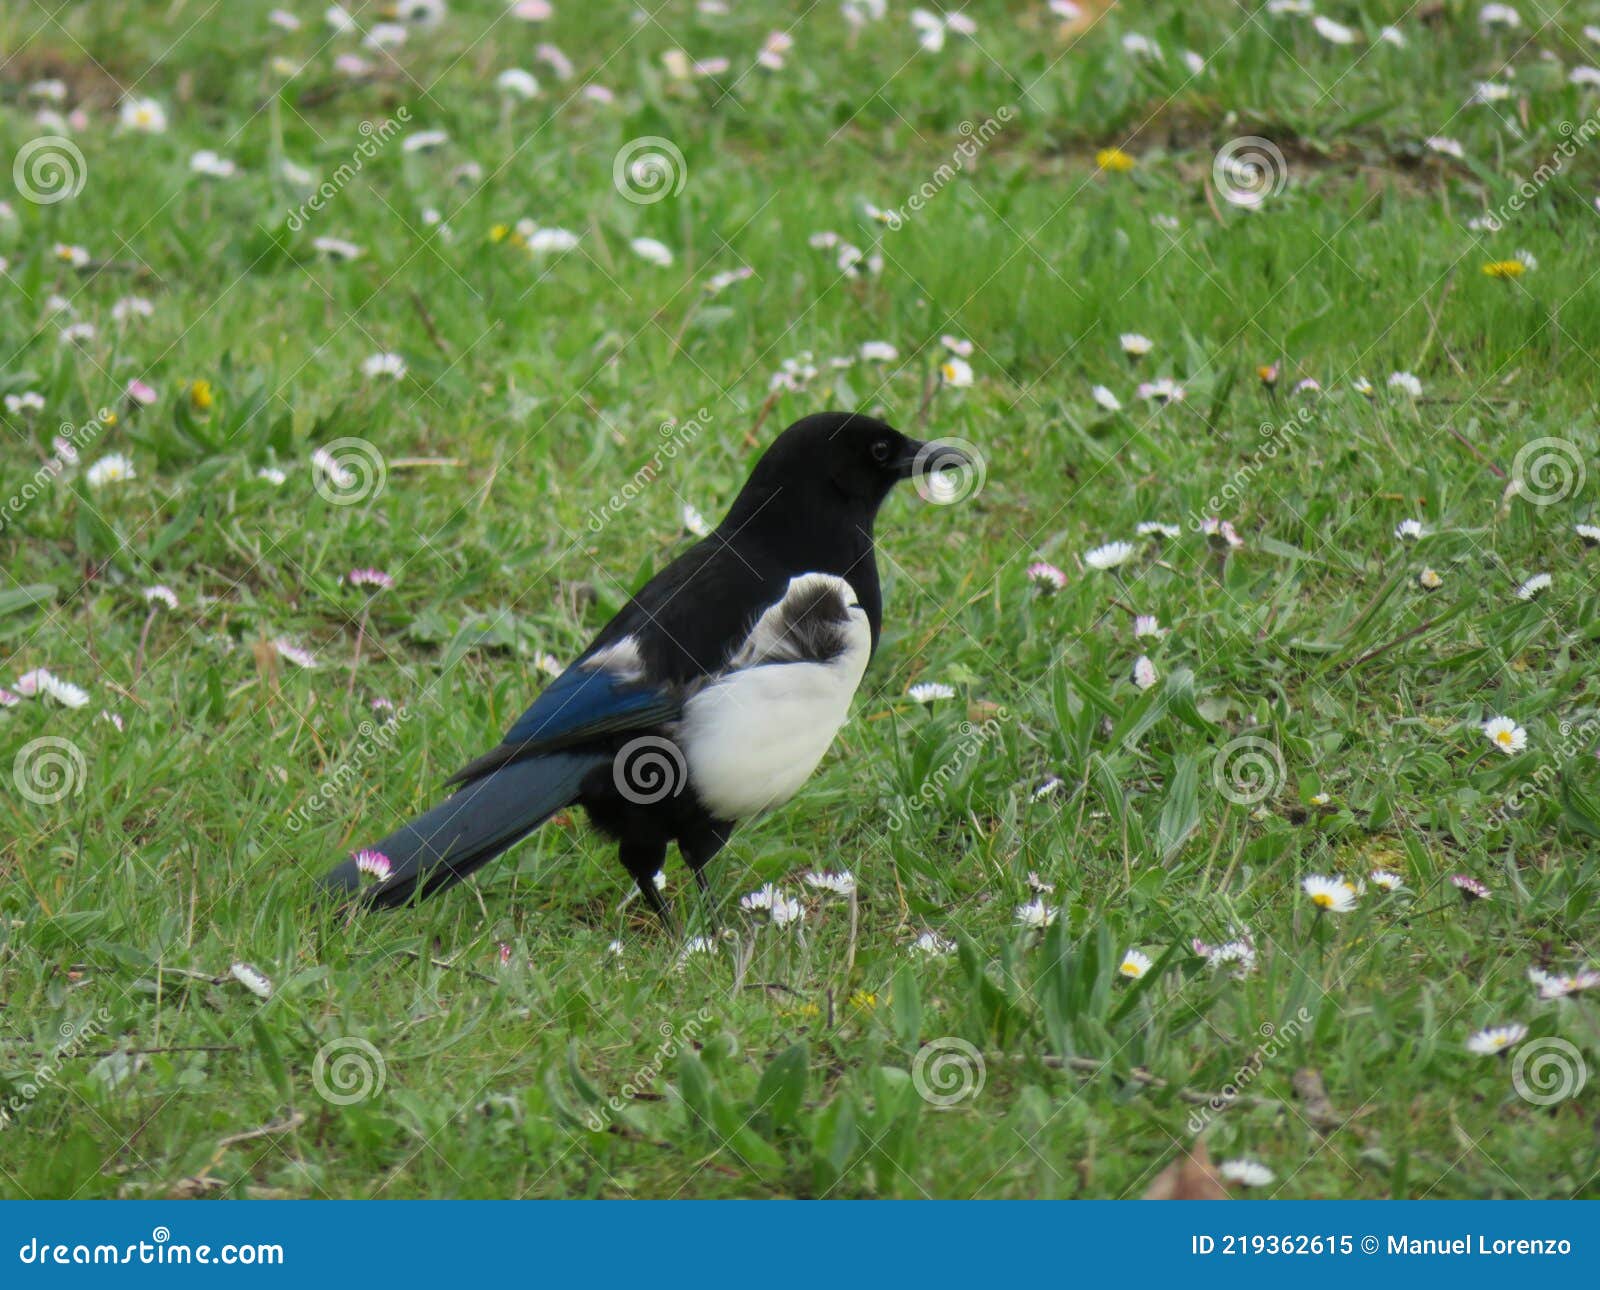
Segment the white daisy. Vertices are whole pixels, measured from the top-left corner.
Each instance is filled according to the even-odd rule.
[[[1509,29],[1517,27],[1521,24],[1520,13],[1511,6],[1499,3],[1490,3],[1483,6],[1479,13],[1479,22],[1486,27],[1500,26]]]
[[[958,356],[951,355],[938,367],[943,383],[953,388],[969,388],[974,382],[974,374],[971,365],[964,359]]]
[[[1178,525],[1157,521],[1144,521],[1137,524],[1136,531],[1137,536],[1156,536],[1169,540],[1175,540],[1181,536],[1182,529]]]
[[[1338,45],[1348,45],[1356,42],[1357,34],[1355,30],[1322,15],[1316,15],[1313,19],[1313,27],[1325,40]]]
[[[1548,573],[1541,572],[1532,576],[1517,587],[1515,594],[1518,599],[1526,601],[1531,600],[1552,585],[1552,576]]]
[[[1186,398],[1186,389],[1169,377],[1163,377],[1153,382],[1143,382],[1136,388],[1138,397],[1148,400],[1166,403],[1181,402]]]
[[[286,473],[278,468],[268,466],[259,468],[256,473],[256,478],[260,479],[275,487],[282,486],[286,481]]]
[[[158,602],[164,605],[170,610],[176,610],[178,606],[178,600],[176,594],[170,587],[163,584],[157,584],[145,588],[143,594],[146,601],[152,604]]]
[[[167,128],[167,118],[165,110],[159,102],[150,98],[129,97],[122,100],[119,115],[122,128],[149,134],[163,133]]]
[[[530,72],[520,69],[512,68],[501,72],[496,79],[496,86],[502,93],[528,100],[535,98],[539,92],[539,84],[536,77]]]
[[[154,314],[154,306],[147,298],[135,296],[122,297],[113,304],[111,312],[114,321],[122,323],[134,318],[149,317]]]
[[[1498,750],[1507,755],[1513,755],[1524,750],[1527,745],[1527,732],[1511,718],[1503,716],[1495,716],[1485,721],[1481,727],[1482,732]]]
[[[1165,636],[1166,632],[1160,627],[1158,618],[1152,615],[1140,614],[1135,617],[1133,632],[1136,638],[1150,638],[1159,639]]]
[[[361,370],[367,378],[387,377],[398,380],[405,376],[407,369],[406,363],[400,355],[390,352],[385,352],[372,355],[363,361]]]
[[[100,487],[108,484],[125,482],[137,478],[134,463],[127,456],[113,453],[99,459],[86,471],[85,480],[92,487]]]
[[[1122,333],[1119,338],[1120,344],[1125,354],[1135,357],[1147,355],[1153,348],[1153,340],[1139,333]]]
[[[233,962],[229,969],[231,976],[253,994],[263,999],[269,998],[273,991],[273,985],[270,979],[251,964],[244,962]]]
[[[216,178],[227,178],[233,176],[237,170],[236,164],[211,150],[200,150],[191,155],[190,168],[194,173]]]
[[[1471,1053],[1479,1055],[1497,1055],[1522,1040],[1527,1035],[1527,1027],[1518,1022],[1504,1025],[1489,1027],[1475,1033],[1466,1041],[1466,1048]]]
[[[1059,911],[1056,907],[1049,906],[1041,898],[1015,908],[1015,920],[1019,925],[1033,929],[1047,928],[1054,923]]]
[[[864,361],[885,363],[897,360],[899,356],[899,352],[893,344],[883,341],[870,340],[862,343],[859,347],[858,351],[860,358]]]
[[[1309,875],[1302,880],[1302,888],[1319,912],[1347,913],[1355,907],[1355,893],[1351,886],[1341,879],[1319,875]]]
[[[1369,875],[1368,879],[1374,886],[1383,891],[1391,892],[1404,888],[1404,879],[1399,875],[1391,871],[1381,870],[1374,870]]]
[[[446,144],[450,137],[445,130],[427,130],[410,135],[402,142],[402,150],[407,153],[412,153],[435,150]]]
[[[1425,536],[1426,531],[1421,521],[1416,519],[1409,518],[1399,522],[1394,531],[1396,538],[1403,540],[1415,541]]]
[[[353,260],[363,255],[363,248],[359,245],[344,239],[328,236],[314,238],[312,245],[317,252],[339,260]]]
[[[935,682],[925,682],[911,686],[907,692],[908,697],[917,703],[930,704],[943,700],[954,698],[956,694],[955,689],[947,684]]]
[[[909,948],[914,953],[930,957],[944,957],[954,952],[956,948],[955,943],[931,931],[925,931],[919,935]]]
[[[1269,1185],[1276,1179],[1271,1169],[1262,1163],[1248,1159],[1233,1159],[1219,1163],[1217,1172],[1223,1179],[1243,1187],[1261,1187]]]
[[[1135,662],[1132,669],[1132,681],[1137,688],[1142,691],[1150,689],[1157,684],[1159,678],[1156,670],[1150,659],[1146,656],[1141,655]]]
[[[630,240],[630,247],[636,255],[650,263],[662,267],[670,267],[674,261],[674,255],[670,248],[657,239],[646,237],[637,237]]]
[[[1133,544],[1122,541],[1113,541],[1092,549],[1084,554],[1082,558],[1084,564],[1091,568],[1099,570],[1107,570],[1120,566],[1129,560],[1136,553]]]
[[[538,228],[526,239],[528,252],[532,255],[558,254],[573,250],[578,244],[580,236],[562,228]]]
[[[1574,531],[1583,541],[1591,545],[1600,545],[1600,526],[1589,524],[1579,524],[1574,526]]]
[[[1395,371],[1390,374],[1387,384],[1392,389],[1396,390],[1413,399],[1420,397],[1422,393],[1422,384],[1416,376],[1408,372],[1402,371]]]
[[[680,510],[680,517],[685,531],[696,537],[706,537],[710,531],[710,526],[701,512],[690,504],[684,503]]]
[[[1457,140],[1442,136],[1430,136],[1425,141],[1427,147],[1433,151],[1459,159],[1464,159],[1465,154],[1462,144]]]
[[[1091,396],[1102,409],[1111,412],[1122,410],[1122,404],[1115,394],[1105,385],[1097,384],[1092,387]]]
[[[967,358],[971,356],[975,348],[974,342],[948,334],[943,334],[940,339],[942,345],[951,353],[960,357]]]
[[[1147,955],[1136,949],[1129,949],[1125,954],[1118,967],[1119,974],[1136,980],[1143,977],[1150,969],[1153,962]]]
[[[804,874],[803,881],[809,886],[843,896],[849,896],[857,890],[856,880],[849,871],[834,872],[828,871],[815,871]]]

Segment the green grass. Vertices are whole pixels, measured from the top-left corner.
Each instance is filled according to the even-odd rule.
[[[90,692],[77,710],[37,697],[0,712],[0,1087],[3,1196],[1132,1196],[1202,1134],[1212,1157],[1264,1161],[1280,1196],[1595,1196],[1595,1084],[1542,1106],[1516,1092],[1518,1052],[1600,1064],[1596,998],[1538,1001],[1526,971],[1594,963],[1600,911],[1596,560],[1572,526],[1596,521],[1596,97],[1563,72],[1598,60],[1589,0],[1496,35],[1453,0],[1423,26],[1404,4],[1339,5],[1362,43],[1330,45],[1303,19],[1158,0],[1064,37],[1040,7],[974,5],[978,35],[920,55],[904,7],[853,37],[833,5],[701,16],[691,3],[566,5],[535,27],[465,0],[358,83],[338,75],[319,3],[283,34],[256,4],[11,5],[0,19],[0,141],[8,158],[41,133],[26,86],[53,75],[88,112],[83,192],[0,220],[0,393],[39,392],[44,411],[4,416],[0,686],[40,666]],[[681,505],[720,514],[765,441],[789,419],[843,405],[980,447],[986,483],[960,506],[892,498],[878,536],[888,612],[881,645],[839,744],[799,799],[739,834],[712,870],[726,935],[713,953],[689,955],[630,904],[615,855],[578,818],[546,828],[471,884],[417,909],[345,924],[313,899],[319,873],[439,796],[442,779],[496,739],[543,682],[539,654],[567,658],[685,541]],[[1213,155],[1258,134],[1286,156],[1288,185],[1252,212],[1216,193]],[[645,135],[670,139],[685,158],[681,192],[635,205],[612,184],[618,150]],[[386,461],[384,488],[343,506],[315,487],[312,450],[350,436]],[[1318,917],[1303,877],[1400,872],[1408,889]],[[329,178],[402,108],[409,120],[308,218],[284,160]],[[1183,526],[1112,574],[1082,568],[1079,556],[1154,519]],[[1506,493],[1522,448],[1544,437],[1584,481]],[[737,907],[765,881],[808,899],[803,937]],[[496,230],[524,218],[582,234],[576,251],[538,261]],[[924,397],[946,332],[971,339],[975,385]],[[1248,925],[1259,961],[1239,980],[1189,951]],[[130,85],[166,106],[166,134],[118,133],[116,99]],[[848,278],[807,238],[825,229],[883,257],[882,273]],[[1530,1036],[1505,1059],[1467,1053],[1472,1031],[1515,1020]],[[1048,933],[1017,926],[1031,871],[1056,887]],[[821,372],[764,409],[779,362],[809,350]],[[37,792],[39,739],[65,740],[65,795]],[[83,462],[35,483],[61,425],[80,428]],[[661,54],[732,58],[724,77],[674,82]],[[510,66],[535,70],[542,97],[504,108],[493,78]],[[816,899],[801,874],[850,868],[860,903]],[[1497,754],[1477,726],[1501,713],[1527,728],[1525,753]],[[1014,114],[955,175],[932,176],[1000,108]],[[113,451],[134,460],[136,480],[91,488],[85,466]],[[746,70],[767,32],[794,27],[783,71]],[[1230,787],[1244,739],[1267,775],[1259,801]],[[925,182],[935,191],[896,231],[872,223],[862,204],[900,209]],[[1245,542],[1222,561],[1196,525],[1220,512]],[[868,339],[894,343],[897,362],[829,367]],[[409,365],[402,381],[364,378],[361,362],[389,350]],[[370,600],[342,579],[370,564],[398,583]],[[1162,410],[1133,393],[1163,375],[1188,397]],[[189,173],[201,147],[239,164],[229,180]],[[1540,267],[1510,280],[1480,271],[1524,248]],[[1136,29],[1162,44],[1163,62],[1131,58],[1119,38]],[[956,699],[923,707],[905,696],[919,680],[954,685]],[[563,84],[534,55],[554,41],[580,73]],[[239,960],[272,978],[265,1002],[227,975]],[[1038,558],[1068,572],[1053,597],[1028,584]],[[1333,1110],[1295,1095],[1298,1070],[1318,1072]],[[1530,185],[1498,233],[1467,228]],[[314,253],[324,235],[365,248],[347,264]],[[1515,87],[1504,103],[1463,106],[1486,79]],[[154,316],[115,323],[114,301],[148,296]],[[665,269],[629,251],[639,235],[673,248]],[[959,943],[942,959],[910,951],[924,930]],[[1168,636],[1135,642],[1131,612],[1157,614]],[[1447,879],[1465,872],[1493,898],[1466,906]],[[276,656],[279,637],[315,651],[315,671]],[[1116,971],[1131,946],[1156,964],[1137,982]],[[1246,1097],[1214,1116],[1198,1104],[1233,1083]],[[755,276],[708,297],[707,279],[745,265]],[[136,377],[161,397],[132,410],[121,392]],[[140,652],[154,583],[180,600],[154,616]],[[1161,675],[1148,692],[1129,680],[1141,652]],[[400,140],[438,128],[444,147],[408,153]],[[1124,174],[1094,164],[1113,145],[1138,161]],[[1554,584],[1530,603],[1513,590],[1541,570]],[[1397,369],[1422,380],[1418,400],[1386,386]],[[1426,149],[1430,134],[1459,139],[1465,161]],[[1155,341],[1136,363],[1118,345],[1131,330]],[[83,270],[55,258],[56,241],[88,248]],[[81,346],[58,342],[68,320],[98,328]],[[668,892],[697,919],[675,859]],[[591,74],[617,102],[574,97]],[[1409,44],[1373,43],[1396,20]]]

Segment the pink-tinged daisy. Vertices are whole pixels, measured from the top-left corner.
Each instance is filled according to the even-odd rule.
[[[1225,549],[1237,549],[1243,547],[1244,543],[1231,522],[1215,517],[1207,517],[1202,523],[1201,530],[1207,537],[1213,546]]]
[[[502,969],[510,967],[513,959],[513,953],[512,948],[508,943],[500,942],[497,947],[497,958],[498,964]]]
[[[1356,901],[1356,893],[1352,886],[1342,879],[1320,875],[1308,875],[1302,882],[1302,888],[1319,913],[1344,913],[1354,909]]]
[[[1148,638],[1153,639],[1162,639],[1166,634],[1166,630],[1161,627],[1156,616],[1144,614],[1135,615],[1134,626],[1133,630],[1135,638],[1140,639]]]
[[[111,725],[120,733],[125,729],[123,718],[117,713],[103,709],[99,714],[98,719]]]
[[[125,393],[130,402],[140,406],[148,406],[157,401],[158,395],[156,390],[150,385],[138,379],[130,379],[125,388]]]
[[[1027,567],[1027,576],[1037,588],[1048,593],[1058,592],[1064,588],[1067,582],[1067,575],[1057,567],[1047,562],[1036,562]]]
[[[1155,686],[1159,679],[1157,671],[1151,660],[1146,656],[1141,655],[1135,662],[1132,669],[1131,678],[1135,687],[1142,691],[1147,690]]]
[[[278,638],[271,643],[278,655],[302,668],[314,669],[320,665],[312,652],[296,645],[284,638]]]
[[[396,707],[392,699],[383,696],[373,697],[370,703],[371,711],[383,713],[395,711]]]
[[[394,585],[393,577],[380,569],[368,567],[353,569],[347,574],[347,579],[350,584],[357,587],[368,586],[380,589],[391,589]]]
[[[1492,894],[1488,886],[1476,879],[1466,874],[1455,874],[1450,877],[1450,882],[1461,892],[1464,902],[1469,904],[1479,900],[1488,900],[1492,898]]]
[[[1537,968],[1529,968],[1528,979],[1538,987],[1539,997],[1544,1000],[1556,999],[1600,986],[1600,972],[1592,969],[1582,969],[1568,976],[1559,976],[1545,972]]]
[[[388,879],[392,872],[392,863],[384,853],[372,850],[359,850],[353,858],[357,872],[365,878],[380,882]]]
[[[0,708],[9,708],[18,705],[21,701],[21,696],[3,687],[0,687]]]
[[[176,610],[178,606],[178,598],[171,588],[163,584],[156,584],[144,589],[143,595],[147,602],[153,605],[158,603],[170,610]]]
[[[1519,1023],[1513,1023],[1482,1029],[1470,1036],[1465,1045],[1469,1052],[1479,1055],[1499,1055],[1523,1039],[1527,1033],[1527,1027]]]
[[[1527,732],[1511,718],[1503,716],[1495,716],[1483,722],[1481,729],[1486,738],[1502,753],[1509,756],[1523,751],[1527,745]]]
[[[949,352],[959,357],[970,358],[974,350],[974,342],[948,334],[941,336],[941,342]]]
[[[1234,975],[1243,978],[1255,969],[1257,958],[1257,952],[1248,930],[1231,929],[1237,933],[1232,940],[1213,946],[1196,937],[1191,943],[1194,952],[1206,960],[1208,967],[1217,968],[1230,964],[1234,965]]]

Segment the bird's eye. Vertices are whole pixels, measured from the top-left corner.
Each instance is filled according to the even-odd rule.
[[[874,460],[879,463],[887,462],[892,452],[892,446],[888,439],[879,439],[873,443],[870,451]]]

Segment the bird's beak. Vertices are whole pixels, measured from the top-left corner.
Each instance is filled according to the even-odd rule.
[[[896,463],[896,479],[900,480],[924,477],[945,471],[970,469],[973,464],[971,458],[962,450],[947,442],[938,440],[923,442],[908,440],[904,453]]]

